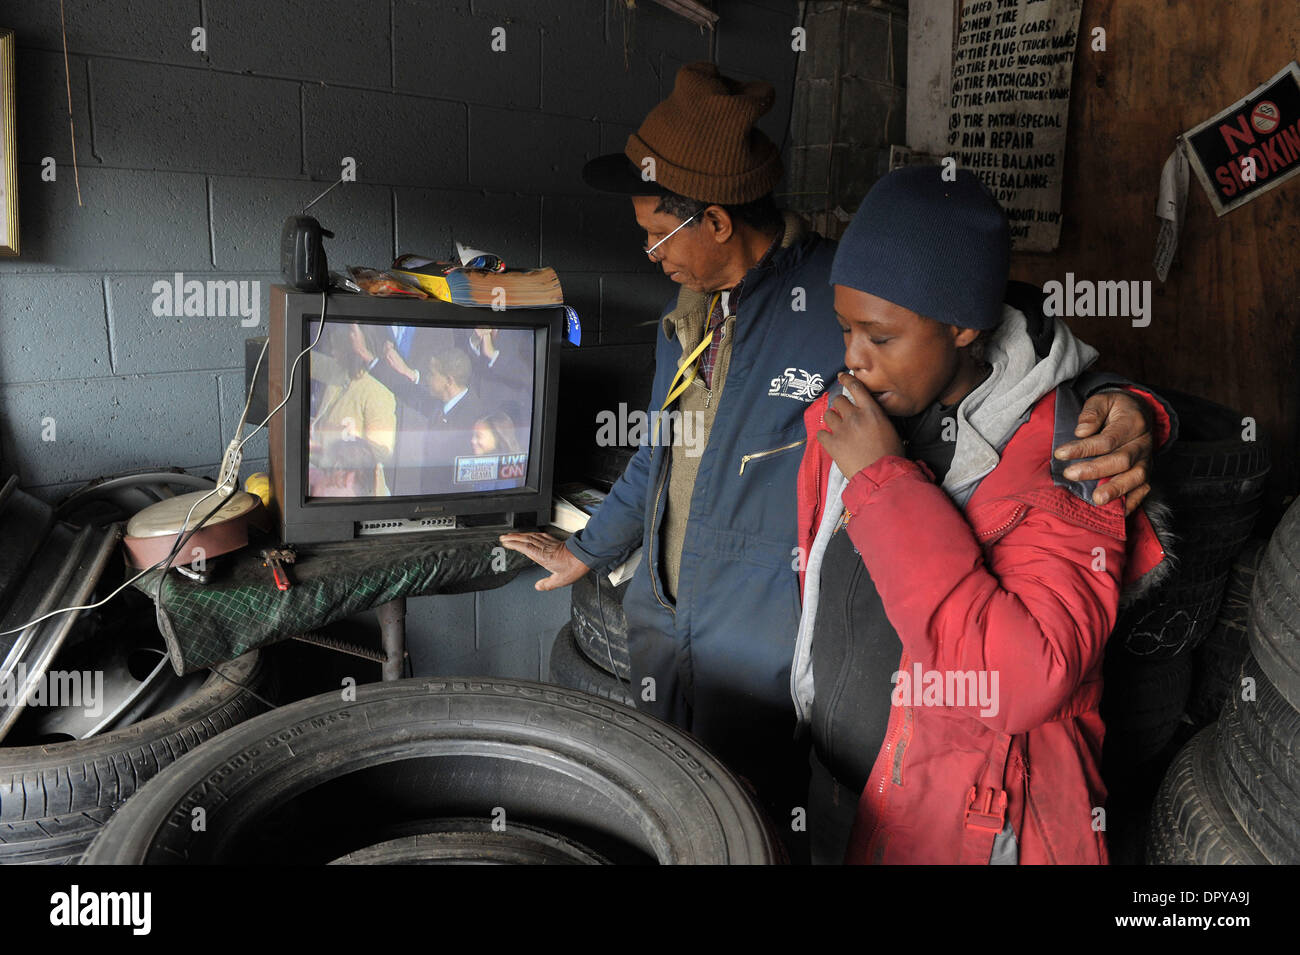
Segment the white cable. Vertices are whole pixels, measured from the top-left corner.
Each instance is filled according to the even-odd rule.
[[[165,564],[169,564],[179,549],[195,509],[202,503],[222,490],[221,483],[195,502],[188,511],[176,535],[176,541],[168,554],[151,566],[142,570],[95,603],[56,609],[11,629],[0,631],[0,636],[20,632],[47,619],[65,613],[95,609],[103,605],[136,581]],[[249,435],[237,443],[236,452],[242,451],[243,445],[261,430],[288,401],[292,394],[294,379],[299,362],[303,356],[314,348],[319,341],[325,325],[326,307],[326,292],[322,291],[320,327],[313,341],[296,356],[291,368],[287,391],[284,399]],[[269,337],[258,359],[239,426],[242,431],[251,404],[253,388],[256,382],[256,376],[269,343]],[[211,514],[192,530],[196,532]]]

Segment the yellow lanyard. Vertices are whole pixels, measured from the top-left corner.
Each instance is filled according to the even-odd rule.
[[[698,346],[691,352],[680,366],[670,383],[668,393],[661,407],[661,411],[666,410],[671,403],[685,391],[697,376],[696,365],[698,358],[712,342],[716,329],[713,329],[706,335]],[[706,330],[711,318],[713,306],[720,297],[720,292],[711,303],[706,318]]]

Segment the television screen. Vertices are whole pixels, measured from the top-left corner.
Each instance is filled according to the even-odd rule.
[[[307,410],[307,498],[394,498],[514,489],[526,486],[533,415],[535,329],[384,324],[328,319],[318,344],[306,355],[310,393]],[[320,319],[309,322],[308,342],[316,338]]]

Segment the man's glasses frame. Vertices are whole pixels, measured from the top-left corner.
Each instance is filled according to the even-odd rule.
[[[685,220],[671,232],[658,242],[648,248],[643,246],[643,250],[652,262],[658,262],[662,259],[656,257],[655,251],[666,242],[674,235],[706,210],[709,206],[704,206]]]

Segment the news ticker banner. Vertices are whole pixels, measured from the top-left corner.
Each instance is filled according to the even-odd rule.
[[[527,453],[468,456],[455,456],[454,483],[472,483],[502,480],[523,480],[527,474]]]
[[[1060,202],[1071,80],[1083,0],[959,0],[958,24],[954,34],[951,106],[947,144],[958,165],[974,172],[983,180],[1006,211],[1011,226],[1012,248],[1018,251],[1051,251],[1058,246],[1060,230]]]

